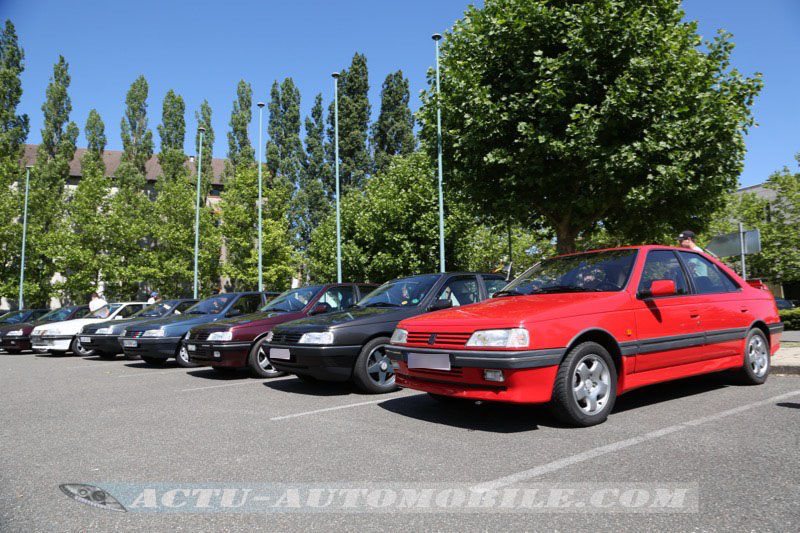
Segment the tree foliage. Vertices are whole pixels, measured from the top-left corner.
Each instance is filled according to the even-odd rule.
[[[214,176],[212,164],[213,154],[213,146],[215,138],[214,130],[212,124],[212,110],[207,100],[204,100],[200,107],[199,111],[194,112],[197,123],[197,130],[195,136],[195,147],[196,153],[200,154],[200,127],[206,128],[203,134],[202,165],[202,173],[201,184],[203,197],[206,197],[210,191]]]
[[[137,171],[144,174],[146,162],[152,157],[154,149],[152,137],[152,132],[148,127],[147,110],[148,84],[144,76],[140,75],[132,84],[126,96],[126,110],[121,121],[121,136],[123,147],[122,161],[132,164]]]
[[[232,130],[228,132],[228,160],[226,164],[226,176],[232,176],[240,166],[248,167],[254,165],[254,150],[251,144],[248,130],[252,117],[252,90],[251,85],[240,79],[237,88],[237,98],[233,103],[229,125]]]
[[[424,96],[421,131],[432,156],[436,149],[436,107],[441,102],[446,181],[451,181],[486,218],[506,218],[529,226],[541,220],[557,235],[559,252],[573,251],[578,236],[602,226],[637,243],[678,227],[703,228],[726,194],[735,187],[744,152],[743,133],[752,123],[750,106],[761,86],[760,76],[746,79],[728,65],[732,45],[729,34],[722,33],[703,50],[694,22],[684,23],[679,0],[604,0],[595,2],[527,0],[487,0],[483,9],[472,7],[447,35],[441,47],[442,95],[438,101],[433,88]]]
[[[372,126],[371,144],[376,172],[386,168],[394,155],[411,153],[415,148],[416,141],[413,130],[414,124],[414,119],[409,106],[409,81],[403,77],[402,70],[397,71],[388,75],[383,83],[381,95],[381,107],[378,119]]]

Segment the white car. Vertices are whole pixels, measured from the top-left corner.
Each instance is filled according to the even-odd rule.
[[[78,335],[83,327],[88,324],[97,323],[113,319],[124,319],[141,310],[146,304],[145,302],[123,302],[107,304],[83,318],[45,324],[35,327],[31,334],[32,350],[42,350],[61,354],[71,351],[76,355],[85,356],[92,355],[93,351],[83,349]]]

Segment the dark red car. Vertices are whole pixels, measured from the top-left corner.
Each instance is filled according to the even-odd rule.
[[[440,311],[401,321],[386,351],[395,367],[397,385],[428,392],[441,401],[459,398],[517,403],[550,403],[556,415],[571,424],[587,426],[603,422],[611,412],[617,395],[641,386],[709,372],[737,369],[745,383],[761,384],[768,378],[771,355],[777,351],[783,326],[771,293],[750,286],[725,265],[700,252],[661,246],[640,246],[567,255],[548,259],[531,268],[488,301],[470,306],[468,311],[457,309]]]
[[[274,377],[284,374],[273,368],[262,345],[266,335],[275,325],[302,318],[346,309],[357,302],[360,298],[373,290],[378,285],[370,284],[344,283],[340,284],[315,285],[288,290],[269,302],[256,313],[233,319],[206,324],[192,328],[183,342],[187,349],[190,361],[200,365],[211,365],[213,369],[224,370],[246,367],[257,377]]]
[[[20,353],[21,351],[31,349],[30,335],[32,331],[36,326],[48,323],[69,320],[86,316],[89,312],[88,305],[80,305],[55,309],[40,316],[34,321],[0,326],[0,348],[9,353]]]

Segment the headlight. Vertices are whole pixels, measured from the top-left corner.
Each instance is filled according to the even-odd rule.
[[[23,331],[21,330],[14,330],[10,331],[5,335],[10,336],[21,336],[23,335]]]
[[[326,331],[324,332],[312,332],[303,334],[299,340],[299,344],[318,344],[322,345],[333,344],[333,339],[334,337],[333,332]]]
[[[525,348],[529,347],[529,334],[527,330],[523,328],[484,330],[474,332],[465,346],[486,347]]]
[[[97,329],[95,333],[99,335],[103,335],[112,334],[113,332],[113,328],[111,327],[105,327]]]
[[[121,336],[127,336],[127,331],[126,329],[122,329],[124,330],[122,331]]]
[[[269,343],[270,341],[271,343],[274,335],[273,331],[269,331],[265,339],[265,342]]]
[[[212,332],[207,339],[209,341],[230,341],[232,338],[232,333],[229,329],[229,331],[222,331]]]
[[[403,344],[407,342],[408,333],[405,329],[396,328],[393,333],[390,342],[394,344]]]
[[[58,329],[51,329],[47,330],[42,331],[42,335],[52,335],[50,336],[57,335],[58,335],[62,332]]]
[[[143,333],[142,337],[163,337],[165,336],[165,332],[163,328],[147,330]]]

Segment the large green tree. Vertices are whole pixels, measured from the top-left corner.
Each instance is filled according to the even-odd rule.
[[[407,79],[403,77],[402,70],[388,74],[383,83],[381,95],[381,106],[378,120],[372,125],[371,144],[376,172],[386,168],[394,155],[411,153],[415,148],[415,139],[413,130],[414,119],[409,106],[409,84]]]
[[[6,222],[0,225],[0,285],[0,295],[15,297],[19,288],[18,283],[22,225],[11,221],[21,220],[22,206],[22,193],[24,189],[24,170],[19,167],[23,146],[29,131],[29,120],[26,114],[17,114],[17,110],[22,94],[21,74],[24,70],[24,51],[19,47],[17,35],[13,24],[7,20],[3,29],[0,33],[0,217]]]
[[[369,88],[367,62],[365,55],[356,53],[353,57],[350,67],[341,71],[338,83],[338,93],[340,184],[342,189],[355,188],[362,188],[371,171],[372,163],[367,144],[371,108],[368,97]],[[335,157],[335,147],[334,108],[335,102],[331,102],[329,109],[326,152],[328,160],[333,168]],[[335,189],[334,176],[331,176],[326,188],[330,197]]]
[[[599,227],[626,237],[627,242],[641,242],[679,227],[703,228],[728,192],[735,188],[744,153],[743,134],[752,123],[750,107],[761,86],[760,76],[745,78],[728,64],[733,44],[724,32],[711,42],[702,43],[695,22],[684,22],[679,0],[601,0],[595,1],[487,0],[483,8],[471,7],[446,36],[441,47],[442,85],[440,100],[432,88],[425,96],[421,112],[423,137],[432,156],[436,150],[436,105],[442,108],[445,177],[487,218],[507,219],[531,226],[541,220],[557,235],[559,253],[576,249],[576,238]]]
[[[226,177],[234,176],[236,170],[241,166],[248,167],[254,165],[254,150],[250,141],[249,128],[252,117],[252,88],[246,81],[240,80],[237,86],[237,99],[233,101],[230,122],[231,131],[228,132],[228,160],[226,164]]]

